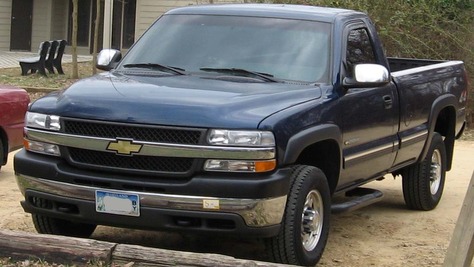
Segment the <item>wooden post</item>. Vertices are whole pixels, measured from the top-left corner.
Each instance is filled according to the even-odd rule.
[[[449,247],[444,262],[443,267],[470,267],[474,254],[474,172],[473,172],[468,190],[464,199],[463,205],[459,215]]]
[[[87,266],[96,263],[100,266],[138,266],[159,267],[182,266],[192,267],[213,266],[231,267],[236,266],[269,267],[283,267],[288,265],[250,260],[237,259],[230,256],[215,254],[184,252],[155,248],[150,248],[134,245],[126,245],[95,240],[69,237],[64,236],[44,235],[6,230],[0,230],[0,257],[9,257],[13,260],[44,260],[50,263],[72,265]]]
[[[112,37],[112,33],[113,13],[113,7],[114,1],[112,0],[105,0],[104,5],[104,18],[103,39],[103,47],[104,49],[109,48],[111,48]]]
[[[50,263],[72,264],[74,265],[85,266],[87,263],[97,261],[108,263],[111,258],[113,250],[118,244],[108,242],[59,236],[45,235],[41,235],[23,232],[16,232],[8,230],[0,230],[0,257],[9,257],[15,260],[23,260],[27,259],[36,260],[44,260]]]

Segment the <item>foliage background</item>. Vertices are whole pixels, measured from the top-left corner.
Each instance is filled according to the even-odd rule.
[[[470,77],[468,120],[471,129],[474,125],[474,23],[474,0],[393,0],[389,1],[371,0],[275,0],[274,3],[302,4],[352,9],[367,13],[376,25],[378,32],[386,51],[387,56],[396,57],[450,60],[460,60],[464,61]]]

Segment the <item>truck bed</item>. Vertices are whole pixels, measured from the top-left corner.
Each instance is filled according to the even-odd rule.
[[[388,57],[387,60],[388,60],[391,72],[394,72],[408,69],[413,68],[425,66],[444,62],[446,61],[440,60],[419,59],[401,58]]]

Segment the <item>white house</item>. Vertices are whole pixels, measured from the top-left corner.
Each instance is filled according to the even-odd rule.
[[[71,37],[72,19],[72,0],[0,0],[0,50],[9,51],[36,51],[40,42],[47,40],[65,39],[69,41]],[[240,0],[102,0],[99,41],[101,47],[106,48],[110,47],[123,50],[128,49],[139,36],[162,14],[172,8],[182,6],[201,4],[218,3],[243,2]],[[78,53],[83,54],[90,54],[92,49],[97,2],[96,0],[78,0]]]

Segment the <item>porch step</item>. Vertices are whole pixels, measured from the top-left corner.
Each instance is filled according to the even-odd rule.
[[[331,213],[335,214],[352,211],[369,205],[375,203],[383,199],[383,193],[379,190],[367,188],[356,188],[347,192],[346,193],[346,198],[342,199],[341,202],[333,203],[331,207]]]

